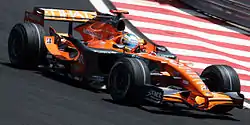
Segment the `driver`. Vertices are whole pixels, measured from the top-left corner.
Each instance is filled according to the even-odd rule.
[[[125,33],[122,37],[121,36],[120,43],[126,45],[126,49],[130,50],[128,51],[134,50],[137,46],[138,48],[139,42],[139,38],[133,34],[129,33]]]

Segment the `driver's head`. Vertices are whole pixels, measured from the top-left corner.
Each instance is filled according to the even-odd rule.
[[[127,47],[131,48],[131,49],[136,47],[139,43],[139,38],[137,37],[133,34],[129,33],[125,33],[121,38],[120,41],[121,39],[121,43],[124,43],[122,44],[127,45]]]

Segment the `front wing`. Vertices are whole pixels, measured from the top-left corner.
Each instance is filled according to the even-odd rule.
[[[169,102],[174,103],[182,103],[199,110],[209,110],[215,107],[220,106],[229,106],[236,107],[242,109],[243,107],[244,99],[244,95],[236,92],[224,92],[226,93],[218,92],[213,92],[213,97],[210,98],[197,96],[192,95],[190,91],[184,90],[180,90],[175,88],[167,87],[159,87],[151,85],[146,85],[139,91],[141,91],[140,95],[143,99],[152,103],[161,105],[165,104]]]

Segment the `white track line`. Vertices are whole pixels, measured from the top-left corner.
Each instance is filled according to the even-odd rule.
[[[89,0],[96,9],[101,12],[106,13],[110,13],[110,11],[108,10],[110,10],[105,4],[102,0]],[[246,102],[244,102],[244,106],[247,108],[250,108],[250,104]],[[131,31],[127,26],[125,30],[125,31],[134,33],[135,34],[133,31]],[[244,95],[247,93],[243,93]],[[249,93],[246,94],[249,95]]]
[[[243,107],[250,108],[250,104],[245,102],[244,103],[243,105],[245,106]]]
[[[168,10],[184,14],[189,15],[193,15],[206,18],[211,18],[207,16],[199,13],[195,11],[187,9],[172,7],[174,6],[165,5],[161,5],[158,3],[153,2],[149,1],[133,0],[112,0],[112,2],[125,3],[125,4],[138,5],[140,6],[151,7],[165,9],[166,11]]]

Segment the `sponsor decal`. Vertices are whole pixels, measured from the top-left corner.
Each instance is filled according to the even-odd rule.
[[[160,98],[162,97],[162,92],[158,92],[154,90],[150,90],[147,94],[147,96],[151,96],[159,99]]]
[[[71,64],[71,72],[74,73],[83,73],[85,69],[84,63],[85,64],[83,55],[81,53],[79,57],[77,60],[77,62]]]
[[[101,53],[109,54],[113,54],[117,53],[117,52],[110,50],[94,50],[94,52]]]
[[[177,66],[179,64],[174,60],[169,60],[170,63]]]
[[[84,59],[83,54],[80,54],[79,59],[78,57],[78,62],[82,64],[84,64]]]
[[[186,80],[183,80],[182,82],[183,84],[188,85],[190,83]]]
[[[193,82],[198,82],[202,80],[199,79],[192,79]]]
[[[185,70],[187,74],[193,75],[197,75],[198,74],[190,69],[187,69]]]
[[[180,77],[180,73],[177,71],[173,71],[173,75],[178,77],[179,75]]]
[[[104,41],[100,41],[100,44],[104,45],[106,42]]]
[[[191,74],[190,77],[194,79],[199,79],[200,77],[196,74]]]
[[[208,90],[207,86],[206,85],[202,85],[201,88],[203,90]]]
[[[201,81],[197,81],[199,82],[196,82],[196,84],[200,84],[200,85],[205,83]]]
[[[163,97],[163,91],[152,90],[152,89],[148,91],[146,95],[146,98],[145,99],[152,102],[156,103],[160,103]]]
[[[181,63],[179,63],[178,67],[181,68],[185,67],[185,65]]]
[[[66,19],[69,18],[80,19],[78,18],[83,19],[91,19],[95,17],[96,15],[96,13],[94,12],[79,11],[73,10],[68,10],[54,9],[50,9],[42,8],[45,12],[45,16],[52,17],[50,16],[55,17],[62,17]]]
[[[158,76],[163,74],[157,73],[150,73],[150,75],[153,75]]]
[[[99,82],[103,82],[104,81],[104,77],[102,76],[94,76],[96,75],[92,76],[92,80]]]
[[[46,44],[52,44],[52,38],[50,37],[46,37]]]
[[[181,69],[186,70],[191,70],[191,68],[186,66],[182,64],[182,65],[177,66]]]
[[[102,38],[102,35],[89,30],[85,29],[83,29],[83,33],[96,37],[100,39]]]
[[[191,70],[191,68],[186,66],[184,67],[180,67],[183,69],[187,70]]]

